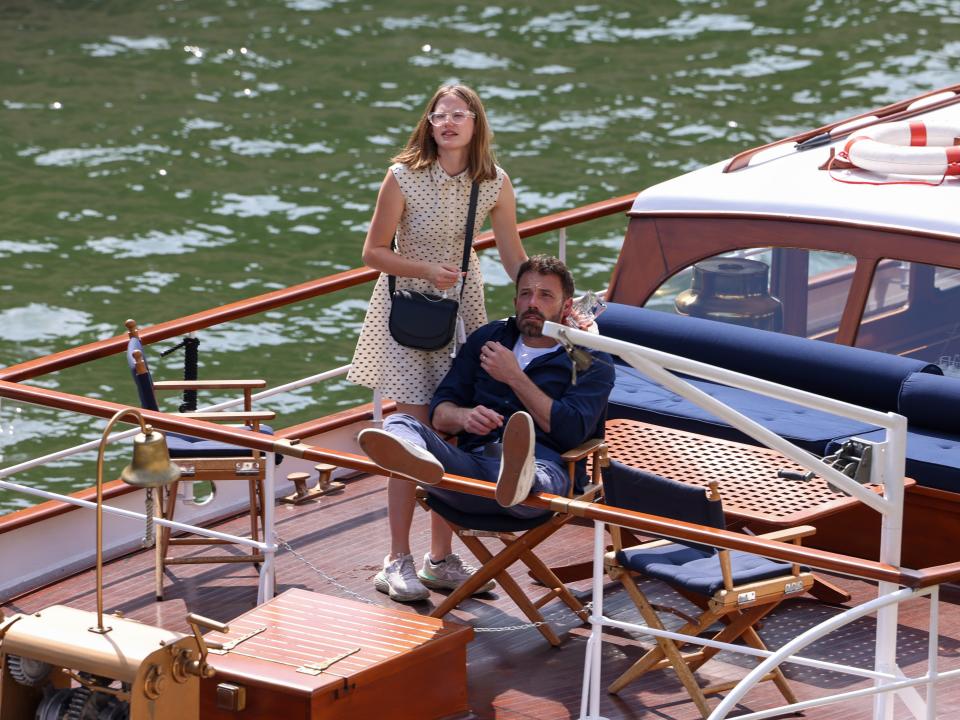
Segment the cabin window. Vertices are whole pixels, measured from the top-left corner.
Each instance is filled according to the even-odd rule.
[[[879,262],[873,276],[870,290],[855,344],[859,347],[916,358],[940,365],[946,374],[960,375],[960,269],[884,258]]]
[[[845,253],[785,248],[758,247],[720,254],[682,270],[661,286],[646,303],[646,307],[667,312],[688,314],[769,329],[796,335],[834,341],[856,267],[856,259]],[[704,272],[722,272],[724,259],[749,261],[764,274],[763,289],[766,299],[745,299],[739,303],[733,298],[737,293],[721,293],[728,299],[717,302],[715,297],[691,297],[692,293],[703,294]],[[699,273],[701,288],[693,289],[694,277]],[[780,307],[774,314],[770,312],[771,303]]]

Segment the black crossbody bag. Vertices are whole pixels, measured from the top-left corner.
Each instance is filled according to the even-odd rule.
[[[422,350],[435,350],[443,348],[449,344],[456,334],[460,300],[463,294],[465,276],[461,281],[460,298],[454,299],[412,290],[397,290],[395,276],[387,275],[391,307],[389,318],[389,330],[393,338],[401,345]],[[461,268],[463,274],[467,272],[472,241],[479,186],[474,180],[471,189]]]

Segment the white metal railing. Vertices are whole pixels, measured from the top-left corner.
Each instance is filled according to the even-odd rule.
[[[881,513],[880,561],[896,567],[900,562],[905,466],[906,419],[900,415],[875,411],[655,350],[548,322],[543,333],[556,339],[616,355],[669,390],[693,402],[764,445],[774,449]],[[760,718],[857,697],[874,697],[873,720],[893,720],[892,692],[897,694],[917,720],[931,720],[936,717],[935,683],[960,676],[960,670],[938,673],[936,661],[936,587],[920,590],[902,589],[890,582],[879,582],[877,598],[847,611],[801,634],[775,652],[766,653],[731,644],[706,642],[701,638],[662,631],[640,624],[620,622],[603,616],[604,523],[595,522],[591,632],[586,651],[580,720],[603,720],[599,714],[602,630],[606,625],[680,640],[692,644],[720,646],[730,651],[766,657],[757,668],[742,679],[710,716],[710,720],[723,720],[748,690],[770,670],[785,661],[807,664],[817,662],[794,654],[816,640],[866,614],[877,612],[875,662],[873,671],[831,662],[830,669],[873,679],[873,687],[741,716],[745,718]],[[881,497],[822,461],[673,374],[679,372],[879,426],[885,430],[885,442],[872,444],[873,459],[870,481],[884,488]],[[931,595],[930,645],[927,674],[916,678],[906,678],[896,661],[897,611],[899,602],[925,594]],[[916,685],[927,685],[926,700],[916,692]]]

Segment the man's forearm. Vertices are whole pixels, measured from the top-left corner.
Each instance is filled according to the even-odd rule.
[[[459,407],[452,402],[447,401],[439,404],[434,408],[432,419],[432,424],[435,430],[443,433],[452,434],[456,434],[464,431],[465,415],[467,409]]]
[[[517,377],[509,382],[511,388],[532,417],[535,423],[545,432],[549,433],[551,429],[551,415],[554,400],[541,390],[526,374],[521,372]]]

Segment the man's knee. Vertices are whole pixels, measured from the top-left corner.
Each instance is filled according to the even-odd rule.
[[[412,431],[416,433],[421,434],[423,430],[428,430],[427,426],[411,415],[403,413],[395,413],[388,416],[383,423],[383,429],[388,432],[394,431],[400,429]]]

